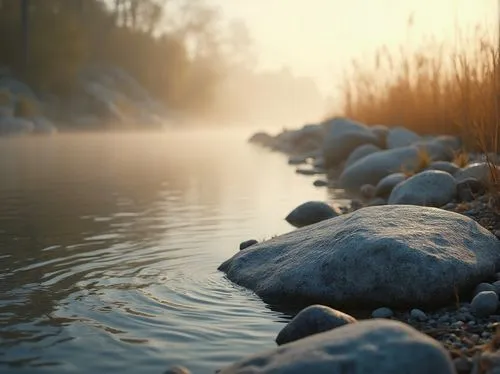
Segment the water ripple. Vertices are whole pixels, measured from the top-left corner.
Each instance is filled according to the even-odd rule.
[[[83,372],[160,373],[173,364],[185,364],[195,373],[211,372],[245,355],[275,346],[274,337],[289,316],[272,309],[251,292],[232,284],[216,269],[219,264],[238,250],[239,241],[251,238],[262,239],[291,229],[282,219],[290,209],[305,199],[324,199],[326,192],[312,187],[310,180],[298,177],[279,155],[258,152],[229,137],[223,142],[220,135],[180,136],[190,144],[186,146],[174,135],[99,135],[75,137],[61,135],[49,141],[16,140],[0,146],[0,160],[11,160],[0,164],[0,198],[2,202],[0,213],[0,372],[32,372],[44,370],[52,373]]]

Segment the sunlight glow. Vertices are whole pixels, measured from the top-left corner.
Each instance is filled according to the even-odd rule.
[[[464,32],[468,32],[479,24],[496,36],[497,28],[497,0],[489,0],[316,0],[209,0],[219,6],[224,17],[240,19],[246,23],[255,41],[260,67],[273,68],[289,65],[296,73],[312,76],[325,92],[331,91],[335,83],[351,60],[366,55],[371,56],[374,50],[383,45],[394,48],[402,44],[418,43],[425,37],[434,37],[437,41],[446,40],[454,44],[457,27]],[[414,21],[412,28],[408,33],[408,18],[412,13]]]

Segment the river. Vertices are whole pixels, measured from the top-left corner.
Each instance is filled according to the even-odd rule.
[[[274,338],[289,316],[268,306],[251,292],[232,284],[217,269],[218,265],[237,251],[240,242],[252,238],[261,240],[293,229],[283,219],[290,210],[306,200],[328,200],[335,191],[312,187],[312,178],[298,175],[286,163],[286,157],[245,143],[252,131],[190,131],[158,133],[131,133],[65,134],[49,137],[13,138],[0,139],[0,373],[161,373],[174,364],[184,365],[195,373],[209,373],[247,355],[275,347]]]

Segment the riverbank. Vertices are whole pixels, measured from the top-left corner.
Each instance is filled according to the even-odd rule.
[[[170,111],[148,93],[135,79],[122,69],[107,67],[89,67],[82,71],[73,93],[67,97],[61,97],[41,92],[36,92],[26,84],[19,80],[7,70],[0,70],[0,135],[7,136],[33,134],[52,134],[59,131],[90,131],[112,129],[160,129],[165,127],[169,121],[181,121],[180,114]]]
[[[408,356],[405,362],[371,366],[369,372],[454,373],[497,373],[500,355],[497,351],[497,324],[500,320],[498,296],[500,292],[500,242],[497,237],[500,229],[497,190],[498,170],[491,154],[486,160],[479,154],[465,153],[460,138],[440,135],[422,137],[404,128],[371,127],[343,118],[335,118],[316,125],[307,125],[296,131],[285,131],[275,136],[264,133],[255,134],[249,142],[289,155],[289,164],[297,166],[297,173],[313,176],[314,186],[346,190],[353,198],[349,207],[314,201],[301,205],[286,218],[297,230],[261,243],[247,242],[236,255],[222,264],[220,268],[233,282],[251,289],[268,302],[298,302],[306,305],[321,304],[343,310],[355,305],[373,308],[372,318],[378,318],[379,323],[371,324],[358,322],[362,327],[351,327],[352,321],[339,323],[338,311],[310,313],[300,317],[304,310],[288,325],[302,332],[296,341],[262,355],[244,360],[221,372],[238,374],[251,367],[254,373],[267,373],[278,367],[284,372],[296,372],[300,366],[319,373],[327,362],[334,366],[345,360],[355,367],[368,357],[346,351],[348,344],[338,348],[338,357],[308,359],[291,356],[288,361],[278,359],[288,351],[315,352],[326,350],[338,337],[356,335],[351,344],[370,344],[375,354],[391,358],[391,345],[383,338],[368,338],[373,331],[386,329],[407,336],[402,340],[426,347],[425,353]],[[404,324],[387,325],[379,318],[398,321]],[[401,343],[399,354],[406,357],[408,347]],[[412,326],[413,330],[407,331],[405,326]]]

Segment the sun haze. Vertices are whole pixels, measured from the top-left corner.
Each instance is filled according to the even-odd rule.
[[[366,55],[371,57],[373,50],[385,44],[390,48],[406,43],[417,43],[426,36],[431,36],[439,40],[448,40],[453,44],[457,27],[464,31],[480,24],[487,28],[495,35],[497,31],[497,2],[493,0],[355,0],[349,1],[341,0],[210,0],[218,6],[225,17],[240,19],[246,23],[254,39],[259,60],[259,66],[263,68],[276,68],[287,64],[295,73],[313,77],[325,94],[334,87],[336,78],[341,77],[343,69],[355,58]],[[407,26],[411,14],[414,21],[410,33]]]

